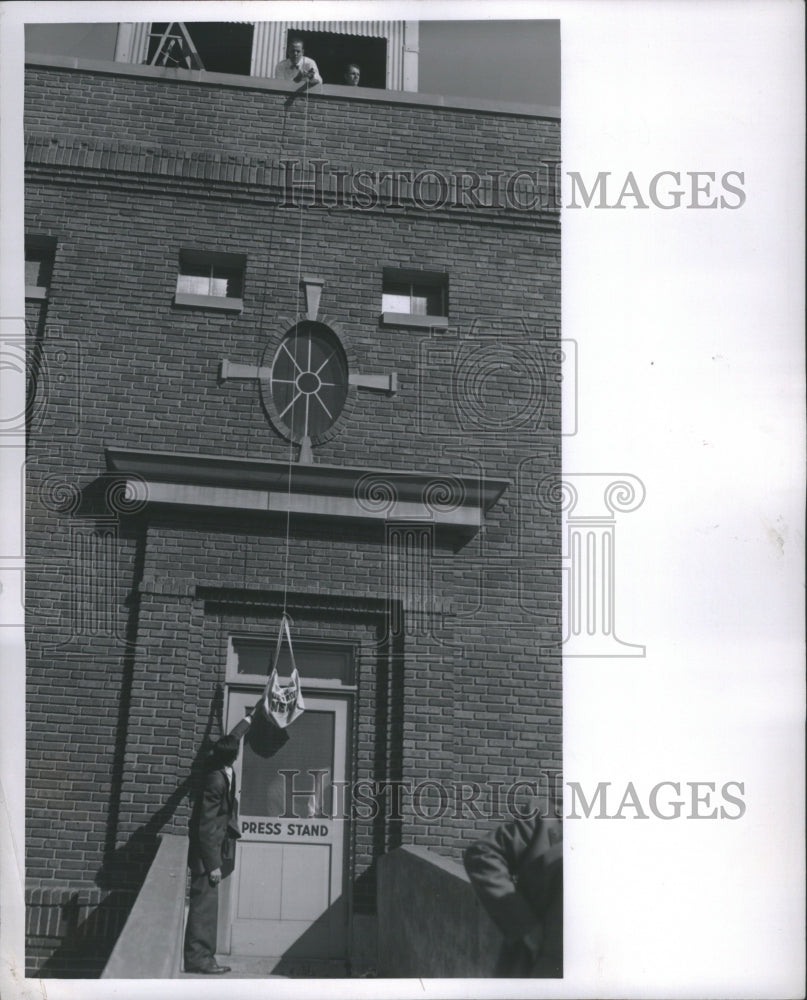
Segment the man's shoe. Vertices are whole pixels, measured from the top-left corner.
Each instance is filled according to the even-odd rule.
[[[225,974],[231,971],[230,967],[220,965],[215,962],[213,962],[208,965],[197,967],[186,968],[184,972],[194,974],[201,974],[218,975]]]

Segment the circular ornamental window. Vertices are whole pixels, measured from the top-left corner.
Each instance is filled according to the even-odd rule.
[[[348,368],[346,355],[339,340],[330,328],[321,323],[306,320],[293,327],[282,341],[276,352],[272,363],[269,387],[274,419],[281,433],[298,443],[306,436],[316,445],[338,419],[344,407],[348,391]]]

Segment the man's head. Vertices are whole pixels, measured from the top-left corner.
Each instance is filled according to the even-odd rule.
[[[237,758],[240,744],[238,737],[227,735],[218,740],[213,749],[213,757],[215,766],[220,767],[231,766]]]
[[[304,53],[304,47],[302,39],[298,38],[292,38],[289,43],[288,50],[289,57],[293,65],[298,66],[302,60]]]
[[[344,75],[344,84],[351,86],[358,86],[360,78],[360,67],[354,63],[350,63],[346,68]]]

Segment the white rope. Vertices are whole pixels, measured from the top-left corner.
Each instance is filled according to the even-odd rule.
[[[287,613],[288,583],[289,552],[290,546],[291,493],[293,462],[293,438],[291,433],[293,426],[293,406],[290,421],[287,496],[286,525],[283,579],[284,583],[283,598],[283,610],[281,620],[281,631],[285,627],[293,663],[294,659],[291,647],[291,638],[288,626],[289,617]],[[303,220],[303,202],[301,198],[299,209],[298,244],[294,345],[293,352],[295,356],[300,318],[300,294],[302,262]],[[308,87],[306,89],[304,99],[304,131],[302,176],[305,177],[307,163]],[[276,656],[279,655],[280,636],[279,634]]]

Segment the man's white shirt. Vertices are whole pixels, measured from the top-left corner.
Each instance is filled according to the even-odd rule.
[[[290,82],[294,82],[298,74],[302,73],[306,73],[313,68],[314,74],[310,82],[314,84],[320,84],[323,82],[318,70],[317,64],[313,59],[303,56],[299,64],[295,66],[290,59],[285,59],[278,63],[275,72],[275,77]],[[304,82],[301,80],[296,82]]]

